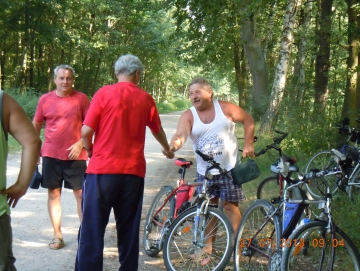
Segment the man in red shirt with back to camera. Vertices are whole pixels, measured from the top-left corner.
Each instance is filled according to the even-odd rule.
[[[167,157],[171,158],[175,155],[169,148],[168,142],[162,127],[157,109],[153,98],[138,86],[143,69],[143,65],[137,57],[132,55],[122,55],[115,64],[115,73],[118,80],[117,84],[105,86],[97,91],[93,98],[82,128],[82,134],[86,150],[90,159],[83,187],[83,219],[79,231],[79,242],[75,270],[82,271],[103,271],[103,261],[104,236],[110,213],[113,207],[116,222],[118,250],[120,266],[119,270],[128,271],[138,270],[139,241],[139,230],[144,188],[144,181],[146,166],[144,151],[146,128],[148,126],[156,140],[161,144]],[[95,132],[94,144],[91,142]]]

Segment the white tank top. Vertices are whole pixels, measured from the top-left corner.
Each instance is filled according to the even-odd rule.
[[[190,107],[194,120],[191,134],[189,136],[193,143],[193,150],[199,150],[203,153],[213,155],[216,161],[220,163],[222,167],[228,170],[232,169],[235,165],[239,158],[238,143],[235,134],[235,123],[226,118],[217,100],[213,100],[215,111],[215,118],[211,123],[205,124],[201,121],[194,107]],[[204,176],[206,168],[211,165],[204,161],[200,156],[196,154],[197,166],[197,172]],[[209,172],[214,175],[218,175],[219,171],[217,169],[213,169]]]

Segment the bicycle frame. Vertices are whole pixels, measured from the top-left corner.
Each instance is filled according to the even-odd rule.
[[[332,230],[332,234],[334,235],[334,231],[335,227],[333,220],[330,213],[330,208],[331,196],[330,191],[328,186],[327,188],[328,192],[325,199],[319,200],[310,200],[306,199],[300,200],[296,200],[288,199],[287,196],[289,190],[297,186],[304,184],[307,180],[307,178],[304,180],[296,183],[286,187],[284,187],[284,197],[279,205],[272,213],[268,214],[264,222],[256,232],[253,237],[248,240],[241,253],[246,255],[248,249],[253,250],[260,254],[266,258],[269,259],[271,255],[268,254],[262,250],[257,247],[256,244],[253,244],[253,241],[264,228],[275,216],[280,216],[281,212],[279,211],[282,210],[282,217],[285,213],[285,202],[294,203],[305,203],[306,205],[315,204],[321,205],[324,209],[322,214],[325,214],[318,218],[323,219],[327,219],[328,223],[327,231]],[[322,172],[318,173],[317,177],[323,176],[326,173]],[[294,224],[293,228],[289,229],[290,233],[294,230],[297,224]],[[271,234],[268,238],[271,240],[271,238],[275,232],[275,228]],[[282,235],[279,239],[283,239],[288,237]],[[300,220],[301,216],[296,217],[298,223]],[[267,246],[272,246],[271,241]],[[332,174],[336,174],[339,172],[331,173]]]

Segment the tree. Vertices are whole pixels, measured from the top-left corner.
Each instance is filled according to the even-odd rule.
[[[357,116],[357,96],[356,92],[357,88],[357,84],[360,84],[360,81],[357,81],[358,73],[357,69],[359,62],[359,54],[358,45],[360,41],[360,32],[359,28],[360,26],[359,21],[357,18],[359,15],[359,8],[360,0],[346,0],[347,5],[348,23],[348,42],[347,49],[348,47],[347,69],[348,69],[347,76],[345,93],[344,102],[342,110],[342,118],[349,117],[353,126],[355,124],[355,120]]]
[[[301,0],[288,0],[284,18],[283,32],[282,35],[281,45],[279,61],[277,67],[274,81],[271,93],[270,102],[262,121],[262,123],[259,132],[261,133],[273,129],[276,123],[283,97],[287,74],[289,66],[289,61],[291,53],[291,46],[293,42],[293,32],[295,20],[298,11],[301,5]]]
[[[326,103],[329,91],[328,86],[328,76],[330,65],[330,42],[332,26],[331,12],[332,8],[333,0],[321,0],[319,10],[320,8],[320,17],[318,33],[316,42],[319,48],[316,56],[315,71],[315,83],[314,87],[315,91],[314,114],[316,116],[320,119],[324,119],[325,115]]]

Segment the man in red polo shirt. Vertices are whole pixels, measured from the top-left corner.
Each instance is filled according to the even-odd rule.
[[[138,269],[139,237],[140,218],[142,206],[146,165],[145,161],[144,150],[146,127],[149,127],[153,135],[163,148],[166,156],[171,159],[174,155],[169,148],[168,142],[162,127],[157,109],[153,97],[137,86],[144,66],[137,57],[132,55],[124,55],[119,58],[115,64],[115,72],[119,82],[99,89],[93,98],[82,128],[82,134],[86,150],[90,159],[83,188],[83,218],[79,232],[79,242],[75,270],[82,271],[101,271],[103,267],[104,236],[111,209],[113,208],[116,221],[119,261],[121,265],[119,270],[134,271]],[[94,143],[92,140],[95,132]]]

